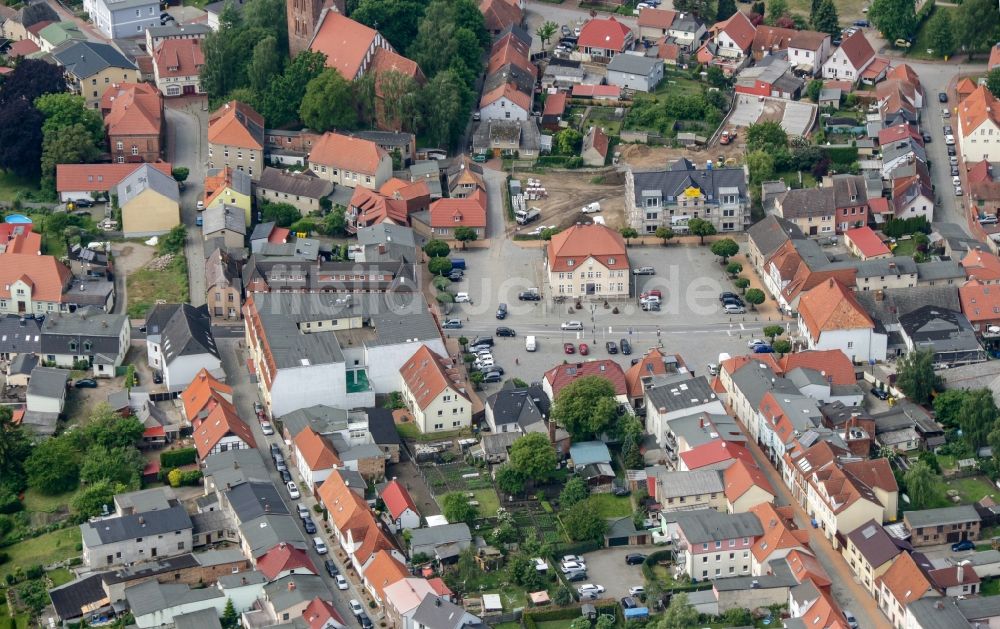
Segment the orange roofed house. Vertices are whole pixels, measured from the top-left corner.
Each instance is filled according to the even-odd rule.
[[[352,188],[360,187],[376,190],[392,177],[392,157],[374,142],[329,131],[319,138],[309,155],[309,168],[319,177],[335,184]]]
[[[548,244],[546,263],[550,294],[573,298],[614,299],[628,298],[631,273],[624,240],[618,232],[604,225],[596,224],[581,225],[577,224],[555,235]]]
[[[836,279],[831,278],[804,293],[799,302],[799,333],[806,338],[809,349],[839,349],[855,362],[882,361],[886,360],[887,344],[887,335],[876,330],[875,323],[857,300],[853,292]]]
[[[416,424],[423,433],[460,429],[471,425],[472,402],[461,381],[459,372],[445,359],[436,354],[425,345],[422,345],[400,369],[403,400],[412,413]]]
[[[208,151],[210,168],[227,168],[247,172],[253,182],[259,182],[264,170],[264,118],[248,105],[234,100],[224,104],[210,116],[208,130]]]
[[[164,95],[172,97],[186,95],[193,95],[202,93],[199,74],[205,62],[200,39],[168,39],[162,41],[157,45],[153,55],[153,67],[156,86]]]
[[[377,191],[360,186],[356,187],[348,205],[346,230],[350,233],[355,233],[360,229],[383,223],[387,223],[405,226],[410,224],[410,216],[414,213],[427,211],[430,205],[430,191],[425,181],[408,182],[394,177],[388,181]]]
[[[583,25],[577,43],[578,47],[590,61],[605,63],[611,60],[614,56],[632,48],[635,39],[634,34],[630,28],[613,17],[591,19]]]
[[[94,192],[106,197],[126,177],[137,170],[142,164],[128,163],[123,164],[57,164],[56,169],[56,188],[62,202],[67,202],[76,199],[89,199]],[[170,163],[157,162],[153,164],[153,168],[170,176],[172,167]]]
[[[1000,162],[1000,101],[983,85],[981,85],[957,106],[957,139],[966,163],[974,163],[985,159],[991,162]]]
[[[124,83],[110,86],[102,98],[101,108],[107,132],[109,148],[114,161],[118,163],[149,162],[161,161],[165,144],[165,126],[163,122],[163,100],[161,94],[151,85],[144,83]]]

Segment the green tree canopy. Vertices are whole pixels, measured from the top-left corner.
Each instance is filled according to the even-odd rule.
[[[24,463],[31,451],[30,440],[23,427],[13,423],[11,407],[7,406],[0,406],[0,490],[9,490],[15,493],[23,489],[25,481]]]
[[[897,387],[914,403],[923,405],[930,402],[934,392],[943,388],[940,377],[934,372],[933,361],[933,352],[929,349],[910,352],[900,362],[897,371]]]
[[[943,57],[951,55],[955,49],[955,38],[954,40],[955,27],[951,18],[951,11],[946,9],[935,9],[926,26],[927,34],[928,39],[935,54]]]
[[[573,541],[600,541],[607,530],[607,522],[601,517],[588,498],[574,505],[568,509],[560,511],[560,516],[564,529]]]
[[[723,259],[724,263],[728,261],[728,258],[735,256],[739,251],[739,246],[737,242],[730,238],[725,238],[712,243],[709,250],[715,255]]]
[[[123,417],[112,409],[107,403],[101,403],[92,412],[89,420],[82,430],[77,432],[83,436],[85,447],[96,446],[102,446],[109,449],[116,448],[134,447],[140,440],[145,429],[141,421],[133,416]]]
[[[450,253],[450,247],[446,241],[435,239],[427,241],[423,248],[424,253],[429,257],[433,258],[436,257],[447,257]]]
[[[464,522],[471,527],[474,523],[478,516],[478,512],[477,508],[469,503],[469,501],[462,492],[452,492],[445,495],[442,500],[442,511],[448,521],[453,523]]]
[[[948,389],[939,393],[934,397],[932,405],[936,418],[944,427],[949,429],[958,428],[960,419],[960,411],[966,396],[967,391],[964,389]]]
[[[747,128],[746,135],[746,140],[747,150],[752,152],[758,150],[769,152],[775,152],[787,148],[788,140],[786,132],[782,128],[779,123],[771,121],[763,122],[752,124]]]
[[[868,16],[872,24],[879,29],[886,39],[891,43],[898,39],[907,39],[914,35],[917,27],[917,20],[915,12],[915,4],[910,0],[874,0],[870,6]]]
[[[670,227],[661,226],[656,228],[654,235],[663,241],[664,246],[666,246],[669,240],[675,237],[675,233]]]
[[[819,79],[813,79],[808,83],[807,90],[808,97],[813,103],[818,103],[823,87],[823,81]]]
[[[288,203],[274,203],[265,201],[260,204],[260,210],[263,220],[267,222],[273,221],[280,227],[287,227],[302,218],[301,213],[296,207]]]
[[[716,21],[722,21],[727,19],[733,15],[737,10],[734,0],[719,0],[716,15]]]
[[[462,243],[463,250],[465,248],[467,243],[477,240],[478,236],[477,232],[473,228],[462,226],[455,228],[453,235],[456,240]]]
[[[559,504],[561,509],[566,509],[586,499],[589,495],[589,490],[585,481],[576,475],[567,480],[559,496]]]
[[[434,146],[445,147],[453,146],[462,133],[466,123],[465,116],[472,104],[473,94],[459,73],[451,69],[438,72],[420,92],[419,101],[428,139]]]
[[[832,0],[821,0],[816,6],[810,17],[810,22],[813,29],[819,32],[828,34],[832,37],[838,37],[841,31],[839,22],[839,18],[836,6]]]
[[[255,95],[263,94],[268,90],[270,83],[282,74],[284,55],[279,52],[277,38],[273,36],[268,36],[258,42],[253,48],[247,70],[247,75],[249,87]]]
[[[578,379],[565,386],[556,397],[550,416],[563,426],[576,441],[595,436],[609,428],[617,413],[618,406],[613,385],[606,379],[596,376],[586,376]]]
[[[630,240],[639,236],[638,232],[635,228],[631,227],[623,227],[619,229],[620,235],[624,238],[626,242],[626,246],[630,246]]]
[[[417,35],[418,28],[428,3],[420,0],[360,0],[357,9],[350,13],[352,19],[379,31],[397,51],[405,51],[410,47]]]
[[[765,298],[765,293],[760,289],[752,288],[747,290],[744,297],[745,297],[746,302],[750,303],[752,308],[754,308],[764,302]]]
[[[989,389],[982,388],[967,391],[959,411],[959,423],[965,440],[973,450],[985,445],[988,435],[996,423],[999,413]]]
[[[697,611],[689,602],[687,593],[683,592],[678,592],[673,594],[669,605],[660,619],[656,629],[686,629],[697,625],[699,616]]]
[[[1000,98],[1000,67],[996,67],[987,74],[986,81],[987,89],[996,97]]]
[[[775,337],[779,336],[784,333],[784,327],[780,325],[769,325],[763,328],[762,333],[773,341]]]
[[[552,21],[546,21],[536,29],[535,33],[542,42],[543,46],[547,44],[558,30],[558,25]]]
[[[688,221],[688,229],[692,235],[700,236],[700,244],[704,245],[704,238],[715,234],[716,230],[714,226],[710,221],[700,218],[693,218]]]
[[[545,481],[557,468],[557,458],[556,453],[546,434],[540,433],[530,433],[516,440],[510,448],[509,466],[525,479],[530,480]]]
[[[429,260],[428,265],[428,269],[432,275],[444,275],[449,273],[452,269],[453,263],[449,258],[443,257],[434,257]]]
[[[954,17],[955,29],[955,41],[959,43],[962,49],[968,52],[970,58],[975,52],[985,52],[1000,39],[1000,8],[994,0],[966,0],[959,5]]]
[[[77,123],[66,127],[53,130],[43,133],[41,162],[42,188],[49,190],[55,190],[55,173],[57,164],[67,164],[90,163],[97,159],[101,152],[94,140],[92,131],[83,124]]]
[[[37,445],[25,462],[25,469],[29,486],[40,493],[52,495],[67,492],[76,488],[79,482],[79,472],[80,456],[69,434],[46,440]]]
[[[562,155],[578,155],[581,149],[583,137],[580,132],[572,128],[567,128],[558,132],[554,139],[554,148],[556,153]]]
[[[77,125],[81,125],[90,135],[92,142],[95,146],[103,142],[104,138],[104,123],[99,113],[95,110],[87,107],[84,97],[68,93],[53,93],[40,96],[35,100],[35,105],[45,118],[42,129],[45,134],[56,133],[63,129]]]
[[[772,343],[772,347],[775,352],[782,356],[786,354],[791,352],[792,348],[791,342],[786,339],[777,339]]]
[[[904,475],[904,481],[907,495],[910,500],[910,506],[915,509],[924,509],[937,503],[942,493],[940,483],[933,471],[924,461],[916,461]]]
[[[108,448],[98,445],[88,449],[80,471],[80,479],[89,484],[105,481],[137,489],[144,464],[141,453],[133,446],[125,447]]]
[[[525,477],[509,464],[500,467],[495,474],[495,481],[498,488],[505,494],[520,494],[524,489]]]
[[[257,94],[258,110],[269,126],[276,127],[297,122],[301,104],[306,92],[308,84],[325,70],[326,54],[306,50],[299,53],[286,67],[283,73],[271,80],[265,92]]]
[[[75,494],[70,504],[73,513],[82,518],[89,518],[102,514],[104,506],[110,511],[114,511],[114,495],[128,491],[128,487],[121,485],[117,485],[107,480],[100,480],[83,488]]]

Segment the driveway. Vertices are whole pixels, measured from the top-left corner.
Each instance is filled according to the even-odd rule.
[[[527,3],[526,20],[527,29],[533,36],[531,51],[536,52],[542,50],[541,40],[534,33],[540,25],[547,21],[551,21],[559,25],[566,25],[572,28],[578,27],[590,19],[590,9],[580,9],[576,1],[568,1],[557,5],[550,2],[530,1]],[[637,18],[632,16],[614,15],[615,19],[638,32],[637,25]],[[672,9],[672,0],[665,0],[658,8],[665,9]],[[559,35],[558,31],[551,42],[549,42],[550,47],[557,43]],[[604,18],[612,15],[601,11],[598,16]]]
[[[187,237],[185,252],[188,263],[190,298],[191,305],[198,306],[205,304],[204,248],[201,230],[195,224],[197,212],[196,203],[203,193],[203,185],[207,155],[207,112],[201,110],[203,99],[185,101],[178,107],[166,107],[166,119],[168,134],[168,157],[172,165],[187,167],[190,172],[181,195],[181,220],[187,227]]]
[[[641,565],[626,565],[625,560],[625,555],[633,553],[649,554],[659,549],[653,546],[627,546],[599,550],[585,554],[584,558],[587,566],[588,579],[587,583],[602,585],[607,589],[602,597],[611,598],[618,600],[627,595],[630,587],[644,585],[644,578]],[[575,589],[585,582],[571,584]]]

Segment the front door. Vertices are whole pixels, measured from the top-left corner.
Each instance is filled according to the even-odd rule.
[[[17,304],[17,312],[20,314],[24,314],[26,311],[26,302],[22,301],[18,301]]]
[[[183,88],[183,93],[184,95],[188,95],[195,94],[195,86],[191,85],[185,85]]]

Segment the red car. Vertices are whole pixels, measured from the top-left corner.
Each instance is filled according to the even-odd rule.
[[[576,350],[575,351],[575,346],[571,343],[564,343],[564,350],[565,354],[574,354]]]
[[[662,292],[657,289],[644,292],[640,295],[640,299],[652,296],[662,299]]]
[[[580,344],[579,345],[579,353],[584,356],[589,354],[589,347],[586,343],[582,343]]]

